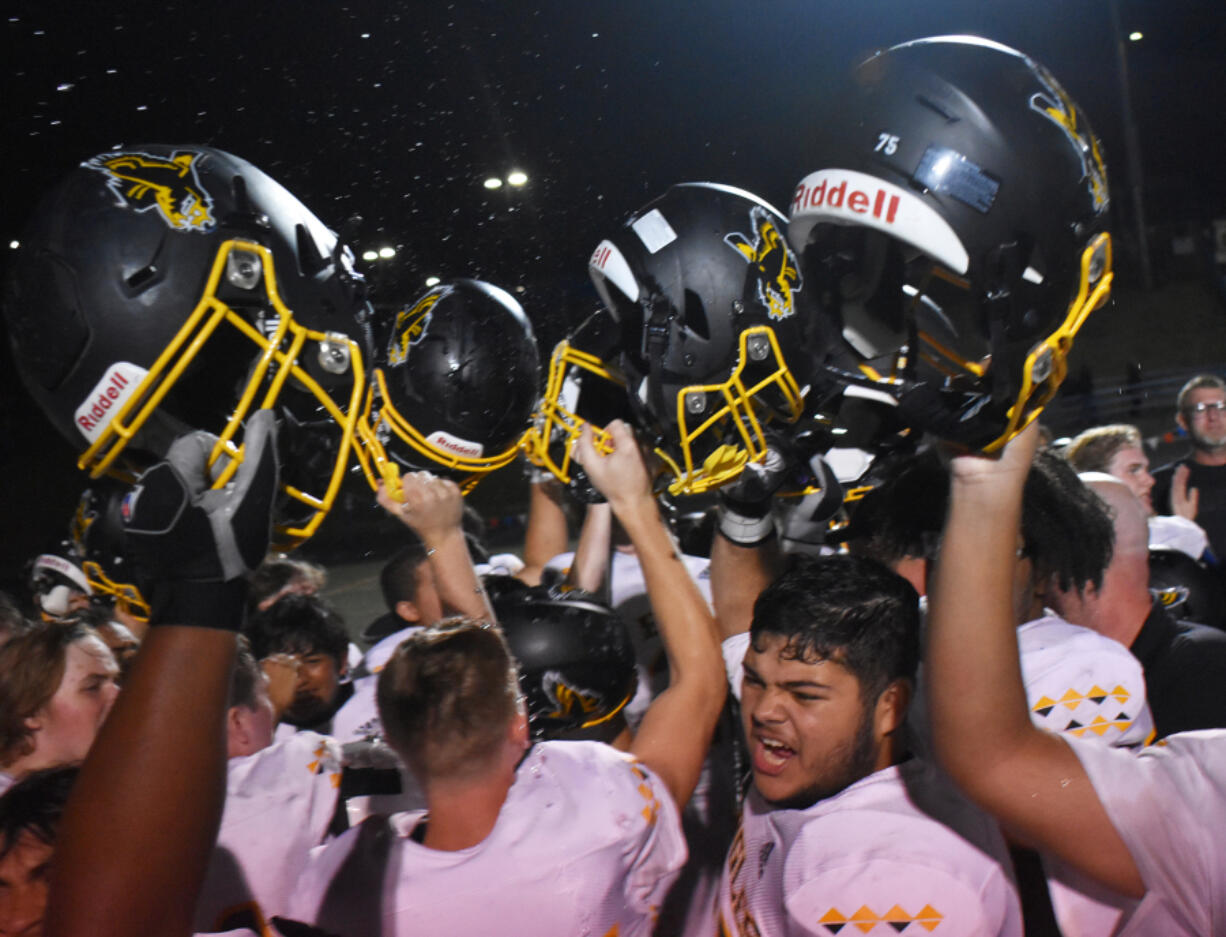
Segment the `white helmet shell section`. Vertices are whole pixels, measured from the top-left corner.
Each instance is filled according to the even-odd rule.
[[[918,196],[898,186],[867,174],[845,169],[823,169],[809,174],[798,185],[791,203],[789,241],[802,250],[814,225],[821,222],[871,227],[911,245],[958,274],[966,275],[969,265],[969,255],[961,240],[947,222]]]
[[[637,302],[639,297],[639,286],[624,255],[612,242],[606,239],[601,241],[589,260],[589,272],[606,308],[613,309],[617,307],[605,293],[606,287],[604,281],[609,281],[632,302]]]

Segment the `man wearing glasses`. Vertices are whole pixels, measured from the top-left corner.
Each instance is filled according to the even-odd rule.
[[[1152,498],[1157,513],[1174,514],[1194,520],[1207,532],[1212,553],[1220,560],[1226,556],[1226,381],[1210,373],[1194,376],[1182,387],[1177,399],[1176,423],[1187,432],[1193,450],[1183,459],[1152,472],[1155,479]]]

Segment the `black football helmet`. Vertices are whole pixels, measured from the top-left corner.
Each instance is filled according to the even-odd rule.
[[[69,535],[75,555],[80,556],[80,565],[95,596],[113,602],[122,611],[140,621],[148,621],[151,608],[142,591],[141,576],[126,550],[122,512],[123,502],[129,488],[113,480],[102,477],[82,493],[70,524]]]
[[[1149,553],[1149,590],[1156,601],[1175,618],[1194,622],[1226,630],[1226,602],[1219,576],[1203,563],[1176,549],[1168,548],[1150,548]]]
[[[791,206],[789,236],[800,255],[807,292],[842,329],[849,366],[830,358],[845,380],[886,391],[897,403],[905,423],[976,450],[995,451],[1033,420],[1061,384],[1074,337],[1086,319],[1109,296],[1112,256],[1107,226],[1108,186],[1101,148],[1083,113],[1045,68],[1013,49],[975,37],[953,36],[912,41],[870,56],[855,69],[847,88],[829,95],[825,109],[815,117],[811,173],[797,185]]]
[[[810,366],[810,325],[798,311],[797,295],[805,288],[795,254],[785,238],[785,218],[767,203],[746,191],[710,183],[678,184],[634,214],[617,233],[599,244],[589,261],[589,273],[602,300],[619,323],[623,337],[623,366],[637,422],[673,475],[668,492],[698,494],[734,479],[748,461],[765,458],[764,425],[772,421],[794,422],[802,413]]]
[[[626,390],[626,380],[620,367],[622,341],[619,323],[606,308],[590,315],[569,337],[558,343],[551,356],[545,389],[524,442],[525,456],[535,465],[552,473],[581,501],[589,503],[600,499],[580,466],[572,460],[573,445],[586,425],[591,426],[597,448],[607,451],[611,448],[604,427],[614,419],[634,420]]]
[[[210,147],[143,145],[100,154],[84,162],[44,198],[23,234],[4,288],[3,303],[17,366],[32,396],[58,429],[83,452],[77,463],[95,479],[105,472],[129,479],[163,456],[174,438],[190,430],[206,430],[219,437],[210,460],[215,486],[225,485],[242,461],[241,426],[255,408],[274,408],[278,414],[284,496],[275,517],[280,545],[295,545],[311,535],[329,510],[343,477],[366,383],[366,292],[346,247],[288,191],[248,162]]]
[[[359,458],[371,486],[382,480],[395,490],[401,471],[426,469],[458,477],[466,492],[488,473],[508,464],[516,457],[539,394],[539,358],[531,324],[519,303],[507,291],[476,279],[455,279],[439,284],[380,323],[383,334],[378,340],[371,389],[359,429]]]
[[[502,594],[494,602],[496,615],[518,666],[521,689],[526,698],[531,735],[535,740],[565,738],[597,738],[607,731],[610,737],[616,734],[614,720],[634,695],[638,683],[634,652],[626,626],[609,607],[586,598],[569,598],[541,586]]]

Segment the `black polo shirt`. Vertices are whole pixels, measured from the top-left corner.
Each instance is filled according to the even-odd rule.
[[[1204,625],[1175,620],[1160,605],[1155,604],[1130,649],[1142,666],[1146,682],[1148,700],[1159,738],[1178,732],[1212,728],[1226,728],[1226,633]]]

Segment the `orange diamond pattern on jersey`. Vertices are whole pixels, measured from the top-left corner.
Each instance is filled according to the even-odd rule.
[[[889,928],[883,933],[907,933],[913,924],[928,932],[933,932],[943,920],[943,916],[928,903],[919,912],[913,915],[897,904],[883,914],[879,914],[865,904],[848,917],[837,908],[832,907],[817,920],[830,934],[837,934],[849,925],[864,934],[869,934],[880,925],[885,925]]]
[[[1032,707],[1032,711],[1045,718],[1060,704],[1073,711],[1084,701],[1100,706],[1109,699],[1113,699],[1122,706],[1131,698],[1129,691],[1121,685],[1117,685],[1113,690],[1109,691],[1095,684],[1085,695],[1070,688],[1057,701],[1045,695],[1036,701]],[[1129,714],[1122,711],[1112,720],[1097,714],[1088,725],[1072,721],[1061,730],[1078,737],[1084,736],[1087,732],[1091,732],[1101,738],[1113,729],[1125,734],[1133,724]]]

